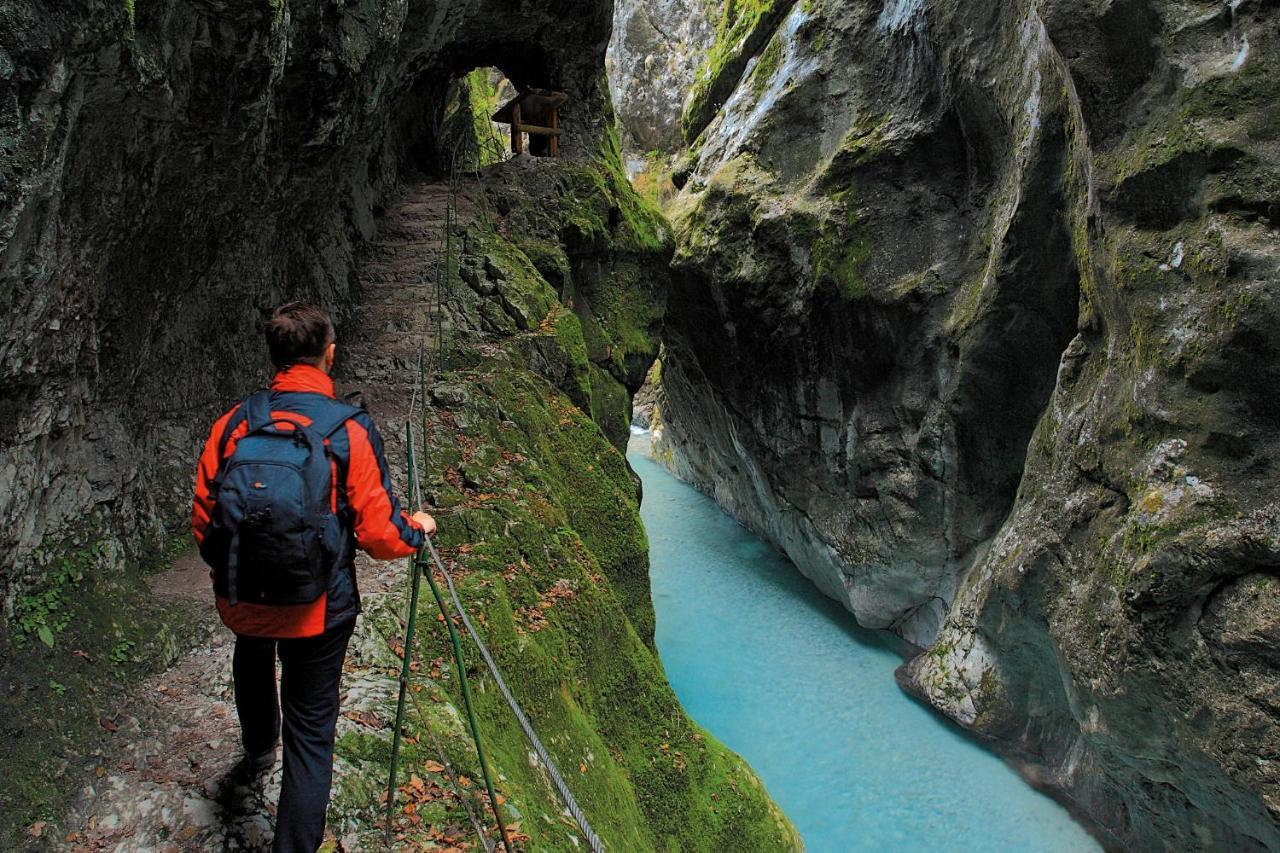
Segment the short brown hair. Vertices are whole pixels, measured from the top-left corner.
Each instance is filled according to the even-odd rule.
[[[275,309],[265,325],[265,334],[272,364],[281,369],[302,361],[313,361],[323,356],[328,345],[335,340],[334,327],[327,313],[316,305],[300,302],[290,302]]]

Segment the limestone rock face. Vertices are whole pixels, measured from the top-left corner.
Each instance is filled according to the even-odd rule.
[[[928,650],[904,669],[903,683],[959,722],[1015,752],[1121,845],[1255,849],[1280,845],[1276,658],[1270,650],[1280,556],[1280,490],[1271,467],[1278,448],[1280,221],[1280,11],[1272,4],[1120,0],[1103,4],[821,0],[740,5],[717,31],[738,33],[704,75],[683,119],[691,140],[675,210],[677,249],[662,372],[663,445],[671,466],[789,554],[803,572],[868,626],[892,629]]]
[[[18,588],[38,583],[43,568],[65,552],[101,542],[108,562],[184,532],[194,449],[225,402],[268,376],[256,328],[263,310],[289,297],[316,299],[340,312],[349,299],[353,254],[371,232],[380,203],[403,169],[446,170],[448,157],[441,126],[451,80],[475,66],[500,65],[512,80],[567,90],[562,149],[570,159],[593,156],[611,116],[602,70],[612,7],[592,0],[555,0],[536,4],[483,0],[443,4],[369,0],[334,5],[237,0],[59,3],[17,0],[0,11],[0,437],[0,593],[10,614]]]
[[[623,134],[623,146],[630,151],[674,151],[681,143],[680,120],[684,102],[713,39],[715,14],[713,0],[617,0],[614,6],[613,34],[607,57],[608,77]]]

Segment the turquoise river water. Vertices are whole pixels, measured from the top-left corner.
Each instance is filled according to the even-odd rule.
[[[893,677],[904,650],[892,635],[859,629],[846,611],[817,591],[786,559],[722,512],[714,502],[636,451],[628,456],[644,483],[642,514],[649,535],[658,650],[672,686],[693,718],[748,761],[801,833],[810,852],[878,851],[1096,851],[1100,846],[1057,803],[1027,785],[1008,765],[964,736],[957,728],[900,692]]]

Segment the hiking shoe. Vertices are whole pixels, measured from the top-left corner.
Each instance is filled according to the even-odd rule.
[[[238,779],[245,780],[255,779],[273,768],[276,760],[276,751],[274,746],[264,752],[253,755],[245,754],[232,770],[232,776]]]
[[[275,747],[254,755],[245,754],[218,779],[214,787],[209,790],[209,795],[231,814],[246,814],[255,807],[252,792],[265,783],[265,776],[275,764]]]

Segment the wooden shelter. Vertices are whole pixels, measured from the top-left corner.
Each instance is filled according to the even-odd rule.
[[[569,97],[565,92],[534,88],[525,88],[491,117],[493,121],[511,125],[511,146],[513,153],[518,155],[524,152],[524,133],[530,136],[529,149],[531,155],[557,157],[559,132],[558,109],[568,101]]]

